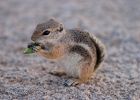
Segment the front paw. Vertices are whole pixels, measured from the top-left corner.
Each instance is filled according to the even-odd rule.
[[[63,84],[66,86],[75,86],[79,83],[78,82],[73,80],[74,79],[69,79]]]
[[[35,53],[41,50],[41,47],[39,46],[33,46],[32,51],[33,49],[34,54]]]

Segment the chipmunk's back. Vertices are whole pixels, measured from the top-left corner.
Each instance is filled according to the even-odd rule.
[[[94,68],[95,70],[98,66],[103,60],[105,55],[104,52],[104,47],[102,43],[94,36],[90,33],[89,32],[78,29],[70,29],[72,30],[68,30],[67,33],[68,35],[69,33],[70,38],[68,39],[72,39],[70,41],[74,42],[75,45],[70,48],[70,52],[76,52],[85,58],[84,60],[87,60],[91,62],[94,61],[92,62],[96,63],[95,68]]]

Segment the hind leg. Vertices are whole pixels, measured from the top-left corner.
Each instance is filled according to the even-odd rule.
[[[75,78],[67,80],[64,85],[69,86],[74,86],[80,83],[82,83],[86,82],[88,78],[90,78],[91,75],[93,71],[93,68],[88,65],[84,66],[83,65],[80,69],[81,71],[79,79]]]

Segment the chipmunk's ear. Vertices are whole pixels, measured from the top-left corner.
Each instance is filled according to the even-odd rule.
[[[48,21],[56,21],[54,20],[56,19],[52,18]]]
[[[63,31],[64,27],[62,23],[60,23],[59,26],[58,31],[61,32]]]

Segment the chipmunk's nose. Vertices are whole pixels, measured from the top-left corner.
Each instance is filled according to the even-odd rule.
[[[35,38],[32,34],[31,39],[33,41],[35,41]]]

